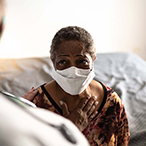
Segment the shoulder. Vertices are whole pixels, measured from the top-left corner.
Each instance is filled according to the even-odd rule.
[[[113,89],[105,85],[104,85],[106,89],[106,99],[104,107],[105,112],[106,111],[111,111],[117,115],[120,116],[121,113],[124,113],[125,115],[125,110],[124,105],[121,98],[119,96]]]
[[[92,80],[91,84],[90,85],[92,92],[96,94],[94,95],[97,95],[101,97],[105,96],[104,95],[104,89],[101,83],[95,80]]]
[[[109,87],[103,83],[98,81],[94,81],[99,83],[97,84],[100,84],[100,89],[103,89],[100,91],[104,92],[104,100],[105,104],[104,102],[104,107],[106,107],[107,108],[112,106],[113,107],[119,108],[123,108],[123,103],[121,99],[117,93],[110,87]]]
[[[49,82],[44,85],[44,86],[46,89],[46,90],[50,91],[55,89],[56,87],[56,82],[57,81],[53,80]]]
[[[107,99],[107,101],[110,100],[114,102],[122,102],[121,98],[119,96],[116,91],[115,91],[110,87],[109,87],[104,84],[100,82],[102,85],[106,93]]]

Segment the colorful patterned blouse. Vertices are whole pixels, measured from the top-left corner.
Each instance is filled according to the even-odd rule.
[[[123,104],[121,100],[118,96],[116,92],[115,92],[110,88],[102,84],[105,94],[103,102],[98,111],[98,113],[93,119],[83,132],[83,133],[89,142],[90,146],[128,146],[129,141],[130,139],[130,135],[127,118]],[[40,93],[44,93],[44,95],[42,99],[35,98],[33,102],[39,107],[44,108],[61,115],[62,114],[62,110],[60,108],[54,101],[46,90],[43,85],[40,88]]]

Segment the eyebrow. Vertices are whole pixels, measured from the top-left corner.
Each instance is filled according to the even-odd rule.
[[[85,55],[76,55],[76,57],[86,57],[87,59],[87,56]]]
[[[58,57],[66,56],[69,57],[69,55],[59,55]]]
[[[85,55],[76,55],[76,57],[81,56],[83,57]]]
[[[74,56],[76,57],[88,57],[85,55],[79,55],[81,54]],[[69,57],[71,55],[60,55],[57,57]]]

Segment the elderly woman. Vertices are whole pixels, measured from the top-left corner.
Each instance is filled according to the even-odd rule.
[[[127,146],[129,142],[129,131],[127,117],[121,100],[117,94],[113,90],[102,83],[94,80],[94,69],[93,65],[96,58],[96,53],[93,40],[91,36],[85,29],[75,26],[70,26],[61,29],[57,32],[52,41],[50,53],[52,62],[54,67],[52,72],[52,76],[54,80],[48,83],[42,84],[36,91],[34,87],[23,96],[25,98],[32,101],[39,107],[44,108],[63,116],[72,121],[79,129],[85,136],[88,140],[91,146],[103,146],[107,145],[112,146]]]

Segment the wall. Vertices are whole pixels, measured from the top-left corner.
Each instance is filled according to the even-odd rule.
[[[65,26],[72,25],[77,25],[83,27],[91,33],[94,39],[97,50],[97,53],[118,52],[133,52],[146,59],[146,26],[146,0],[71,0],[73,1],[65,0],[6,0],[7,4],[6,19],[6,25],[4,34],[0,44],[0,58],[12,58],[31,57],[35,57],[48,56],[51,40],[55,33],[61,28]]]

